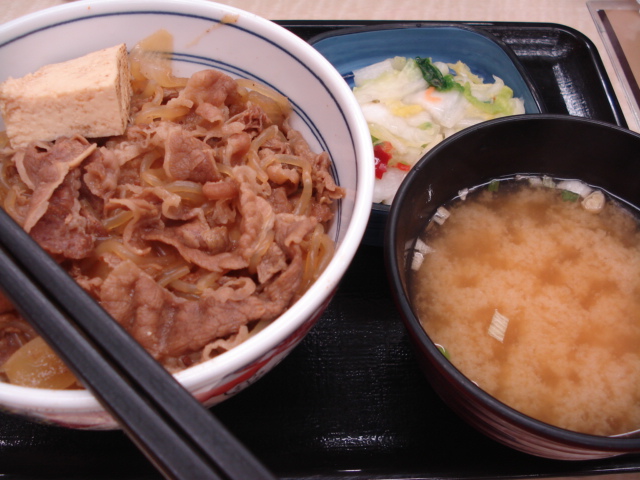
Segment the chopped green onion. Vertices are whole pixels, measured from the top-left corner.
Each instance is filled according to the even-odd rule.
[[[575,202],[576,201],[580,198],[580,195],[576,193],[567,190],[563,190],[561,194],[562,200],[565,201]]]
[[[441,345],[439,344],[435,344],[435,345],[438,349],[445,357],[448,360],[450,360],[450,355],[448,351]]]
[[[417,127],[422,130],[426,130],[434,126],[432,122],[424,122]]]
[[[494,180],[490,182],[488,186],[488,190],[491,192],[497,192],[499,189],[499,181],[495,180]]]

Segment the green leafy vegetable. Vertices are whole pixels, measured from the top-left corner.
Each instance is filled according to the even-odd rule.
[[[497,192],[499,189],[499,182],[496,180],[494,180],[490,182],[488,186],[488,190],[491,192]]]
[[[465,98],[474,106],[487,114],[494,115],[500,114],[509,115],[513,114],[513,110],[510,103],[510,99],[513,98],[513,90],[506,86],[503,87],[495,98],[493,102],[483,102],[472,95],[470,84],[467,83],[462,89]]]
[[[483,102],[474,96],[469,83],[462,84],[457,82],[452,74],[448,74],[444,75],[437,66],[433,64],[429,58],[415,57],[415,63],[419,68],[425,81],[430,85],[435,87],[439,91],[443,91],[456,90],[462,92],[465,98],[475,107],[487,114],[492,115],[502,114],[507,115],[513,114],[513,110],[510,101],[513,97],[513,92],[511,88],[504,86],[492,102]],[[471,75],[472,80],[482,83],[481,79],[477,76]],[[468,69],[467,65],[462,64],[462,66]]]
[[[417,66],[419,67],[423,77],[428,84],[434,86],[439,91],[448,91],[452,89],[456,89],[462,91],[462,86],[456,82],[451,74],[443,75],[439,68],[434,65],[429,58],[416,57],[415,60]]]

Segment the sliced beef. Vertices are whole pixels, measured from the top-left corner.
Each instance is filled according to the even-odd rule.
[[[217,182],[208,182],[203,185],[203,194],[210,200],[219,200],[232,199],[238,196],[239,192],[239,183],[233,179],[224,179]]]
[[[16,165],[22,181],[33,190],[29,211],[23,225],[25,231],[30,232],[33,227],[44,214],[48,207],[50,199],[56,189],[61,185],[69,171],[77,166],[95,150],[96,145],[88,143],[86,139],[79,137],[58,139],[49,150],[41,151],[33,142],[24,153],[16,156]]]
[[[160,242],[175,247],[185,260],[209,271],[216,272],[226,272],[230,270],[238,270],[246,267],[247,263],[241,256],[231,252],[231,242],[226,228],[221,226],[212,228],[205,222],[197,219],[179,226],[165,228],[160,231],[150,231],[144,235],[145,240]]]
[[[221,179],[216,167],[214,152],[212,148],[205,143],[191,135],[181,128],[176,126],[168,131],[164,141],[165,154],[164,161],[164,169],[170,179],[179,180],[188,180],[201,183],[212,181],[217,181]]]
[[[212,70],[205,70],[196,73],[190,77],[185,88],[179,93],[178,97],[169,101],[168,105],[175,106],[197,107],[203,104],[208,104],[218,107],[225,105],[227,103],[232,103],[238,99],[237,86],[234,80],[221,72]]]
[[[227,75],[211,70],[193,74],[183,90],[156,88],[154,98],[147,103],[136,100],[134,112],[159,104],[180,107],[180,116],[174,121],[165,120],[129,125],[125,134],[93,143],[79,137],[34,144],[13,154],[0,151],[0,159],[6,162],[3,183],[12,187],[7,195],[14,217],[24,219],[23,226],[44,249],[51,253],[87,291],[155,357],[171,369],[185,367],[184,358],[192,362],[240,332],[246,332],[255,322],[275,320],[298,298],[309,279],[305,272],[306,250],[319,222],[331,220],[334,200],[345,194],[332,179],[328,155],[313,153],[300,134],[292,129],[263,94],[249,94]],[[0,364],[36,333],[16,315],[10,303],[0,295]],[[301,164],[312,166],[313,191],[308,216],[295,214],[303,189]]]
[[[217,338],[222,338],[237,332],[241,326],[262,317],[265,310],[263,305],[264,301],[253,295],[221,301],[219,297],[225,295],[227,289],[234,290],[234,286],[221,286],[219,291],[210,291],[198,301],[188,300],[178,297],[160,286],[131,262],[124,262],[113,270],[102,286],[100,300],[105,309],[138,341],[157,359],[179,356],[197,351]]]
[[[113,196],[118,185],[120,170],[120,162],[118,156],[111,150],[104,148],[100,148],[93,153],[88,159],[84,167],[85,172],[83,180],[89,191],[96,197],[105,201]]]
[[[93,212],[82,205],[78,198],[78,194],[80,187],[80,170],[73,170],[66,177],[61,185],[55,190],[47,203],[48,207],[39,220],[31,230],[31,235],[37,243],[51,254],[71,259],[79,259],[86,258],[93,250],[96,237],[103,233],[102,223],[94,216]]]

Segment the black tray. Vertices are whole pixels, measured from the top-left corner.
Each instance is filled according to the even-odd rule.
[[[440,401],[417,368],[405,331],[391,298],[384,270],[381,248],[362,245],[335,296],[322,318],[298,347],[268,375],[237,396],[212,409],[213,413],[282,479],[337,479],[520,478],[620,474],[639,475],[640,455],[630,455],[601,460],[569,462],[547,460],[520,453],[486,438],[463,422]],[[11,414],[0,414],[0,476],[7,479],[84,478],[154,479],[160,477],[121,431],[79,431],[33,423]],[[499,37],[515,51],[541,90],[550,112],[584,116],[627,126],[595,47],[580,33],[562,25],[521,23],[472,23]],[[331,29],[377,22],[286,22],[278,22],[305,39]]]

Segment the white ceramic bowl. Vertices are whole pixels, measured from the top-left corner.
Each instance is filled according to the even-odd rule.
[[[333,162],[335,178],[348,194],[341,202],[331,232],[337,247],[334,258],[321,276],[300,300],[264,330],[228,352],[177,374],[176,378],[206,406],[214,405],[254,382],[276,365],[304,336],[322,314],[361,241],[370,214],[374,173],[369,131],[351,91],[340,75],[323,56],[301,39],[276,24],[247,12],[211,2],[194,0],[107,0],[76,2],[31,14],[0,26],[0,82],[10,76],[21,77],[43,65],[62,61],[123,42],[130,48],[140,40],[162,28],[168,30],[174,37],[174,71],[183,76],[207,68],[219,69],[234,77],[249,78],[271,86],[291,100],[294,112],[293,126],[302,132],[314,151],[327,150]],[[33,418],[75,428],[108,429],[118,426],[88,391],[61,391],[27,388],[0,383],[0,407]]]

